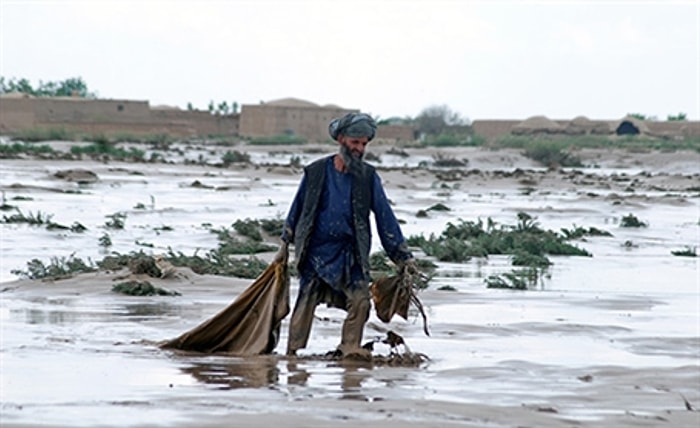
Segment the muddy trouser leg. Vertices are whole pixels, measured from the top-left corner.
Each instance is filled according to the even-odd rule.
[[[342,335],[340,349],[343,353],[355,349],[360,348],[365,324],[369,318],[370,308],[370,299],[369,288],[367,284],[363,284],[346,291],[347,303],[347,314],[342,329]]]
[[[309,283],[305,288],[298,296],[295,305],[292,315],[289,327],[289,333],[287,351],[288,355],[292,354],[299,349],[306,347],[309,337],[314,317],[314,311],[319,302],[319,296],[317,284]]]

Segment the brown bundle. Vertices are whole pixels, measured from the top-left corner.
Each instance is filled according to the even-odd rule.
[[[254,355],[272,353],[279,340],[281,322],[289,312],[289,275],[286,262],[272,262],[262,274],[227,307],[213,317],[178,337],[161,344],[162,348],[175,349],[208,353],[222,352],[237,355]]]
[[[378,318],[388,324],[395,313],[407,320],[409,304],[413,303],[419,311],[423,319],[423,329],[426,335],[430,336],[427,325],[427,319],[422,304],[415,293],[414,284],[415,277],[404,270],[396,275],[382,277],[373,282],[370,286],[370,289]]]

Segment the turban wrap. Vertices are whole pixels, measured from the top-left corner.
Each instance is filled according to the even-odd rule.
[[[333,119],[329,125],[329,135],[335,140],[337,140],[339,135],[343,135],[351,137],[368,137],[369,141],[373,139],[376,133],[376,124],[372,117],[363,113],[349,113],[342,117]]]

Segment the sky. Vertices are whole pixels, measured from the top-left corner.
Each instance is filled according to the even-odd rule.
[[[430,106],[445,106],[467,119],[523,119],[540,114],[558,120],[584,116],[593,119],[619,119],[632,112],[663,120],[683,112],[691,120],[700,120],[700,0],[672,1],[586,1],[352,0],[225,0],[119,0],[0,0],[0,77],[29,79],[33,85],[80,76],[100,98],[150,101],[151,106],[163,105],[206,109],[210,101],[247,105],[289,97],[365,111],[378,118],[414,117]]]

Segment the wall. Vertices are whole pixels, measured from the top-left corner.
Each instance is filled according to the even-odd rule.
[[[243,105],[240,123],[240,135],[253,138],[285,134],[299,136],[311,142],[321,142],[329,140],[328,125],[332,119],[358,110],[351,110],[333,107],[288,106],[262,103],[258,105]]]
[[[0,95],[0,133],[11,133],[34,128],[58,128],[90,134],[129,134],[142,135],[165,134],[176,137],[183,137],[217,135],[238,135],[239,115],[213,115],[208,112],[194,111],[187,111],[176,109],[152,109],[147,101],[91,99],[64,97],[46,98],[25,97],[14,94]]]

